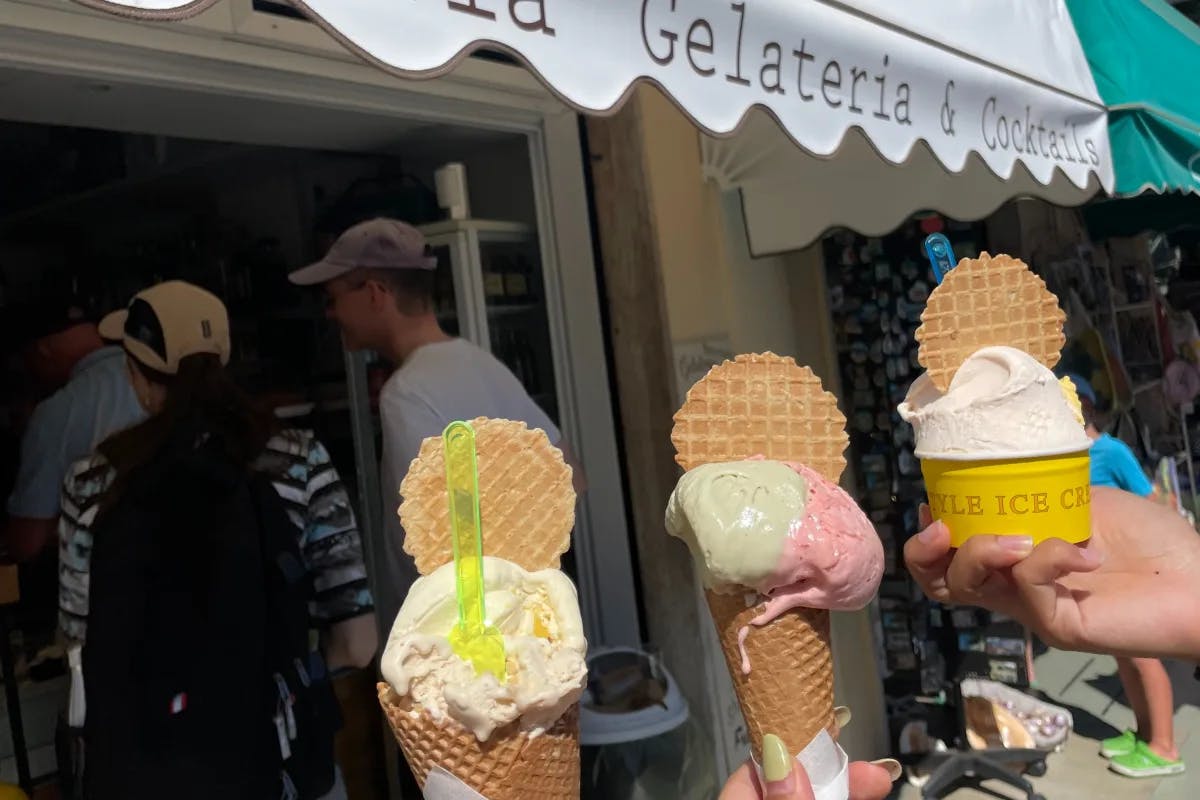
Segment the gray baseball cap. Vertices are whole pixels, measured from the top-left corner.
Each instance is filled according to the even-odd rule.
[[[355,225],[337,239],[323,259],[291,273],[288,278],[293,284],[306,286],[323,284],[356,269],[413,269],[434,270],[438,264],[427,248],[424,236],[417,228],[398,220],[377,218]]]

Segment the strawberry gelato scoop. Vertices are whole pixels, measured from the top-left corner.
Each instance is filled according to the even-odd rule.
[[[834,610],[861,610],[876,594],[883,570],[882,544],[870,521],[846,491],[804,465],[757,459],[748,461],[703,465],[684,474],[670,499],[666,515],[667,532],[685,541],[695,557],[706,588],[723,593],[752,590],[768,598],[768,621],[794,607]]]

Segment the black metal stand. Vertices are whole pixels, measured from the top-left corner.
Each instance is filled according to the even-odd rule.
[[[922,800],[940,800],[954,790],[963,786],[976,786],[984,780],[997,780],[1023,792],[1027,800],[1045,800],[1025,777],[1026,773],[1037,778],[1046,773],[1046,751],[1031,749],[990,748],[981,750],[971,750],[966,742],[967,722],[961,684],[956,682],[953,691],[957,706],[960,745],[967,749],[929,754],[920,760],[920,768],[931,773],[928,781],[922,788]]]
[[[19,687],[16,679],[15,662],[10,636],[13,606],[2,606],[0,610],[0,667],[3,671],[3,676],[7,709],[18,776],[18,782],[22,790],[27,794],[32,793],[32,781],[20,704]]]
[[[989,779],[1000,781],[1023,792],[1028,800],[1044,800],[1015,765],[1026,764],[1025,771],[1036,777],[1046,772],[1045,752],[1032,749],[1010,749],[995,748],[984,750],[958,751],[932,754],[921,762],[922,768],[933,768],[929,780],[922,788],[922,800],[939,800],[961,785],[974,785]]]

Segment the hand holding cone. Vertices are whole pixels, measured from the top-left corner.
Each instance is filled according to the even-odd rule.
[[[806,465],[836,485],[845,467],[844,452],[848,444],[845,421],[832,394],[825,391],[812,371],[789,358],[766,353],[740,356],[715,367],[691,389],[675,418],[673,436],[678,462],[687,469],[760,457]],[[836,736],[829,612],[823,608],[794,607],[778,615],[767,610],[768,599],[746,585],[731,593],[709,588],[705,593],[749,732],[753,755],[761,763],[763,738],[771,731],[799,753],[823,728]],[[876,535],[862,516],[873,544],[883,558]]]
[[[559,800],[580,796],[578,708],[574,704],[549,728],[531,734],[516,722],[492,732],[484,741],[453,719],[434,717],[410,696],[403,696],[386,683],[378,684],[379,701],[404,755],[422,788],[431,770],[438,766],[490,800]],[[529,572],[558,568],[560,556],[568,549],[574,521],[574,497],[570,468],[542,431],[528,429],[524,423],[482,418],[473,421],[478,474],[479,509],[483,555],[505,560]],[[402,485],[403,502],[399,511],[406,534],[404,549],[412,556],[425,576],[454,559],[444,449],[441,436],[425,440]],[[517,665],[511,653],[508,660],[510,680]]]

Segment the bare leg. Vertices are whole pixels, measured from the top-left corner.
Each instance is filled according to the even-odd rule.
[[[1173,692],[1169,675],[1159,659],[1135,658],[1132,662],[1132,667],[1136,672],[1143,694],[1148,722],[1148,726],[1143,733],[1139,719],[1139,735],[1146,741],[1153,752],[1166,759],[1175,760],[1179,757],[1174,738],[1173,719]]]
[[[1135,717],[1135,731],[1139,739],[1149,742],[1153,735],[1153,728],[1147,700],[1145,687],[1142,681],[1141,675],[1135,667],[1133,658],[1116,657],[1118,672],[1125,693]]]

